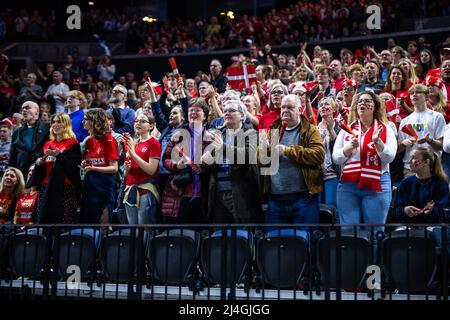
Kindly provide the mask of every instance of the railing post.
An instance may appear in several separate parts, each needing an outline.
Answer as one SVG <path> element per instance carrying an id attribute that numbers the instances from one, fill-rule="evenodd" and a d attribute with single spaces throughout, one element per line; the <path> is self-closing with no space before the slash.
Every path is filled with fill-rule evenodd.
<path id="1" fill-rule="evenodd" d="M 448 284 L 449 286 L 448 279 L 448 235 L 447 231 L 448 229 L 448 225 L 444 225 L 441 229 L 441 240 L 442 238 L 441 245 L 442 248 L 441 253 L 442 261 L 443 285 L 442 283 L 443 289 L 443 300 L 448 300 Z"/>

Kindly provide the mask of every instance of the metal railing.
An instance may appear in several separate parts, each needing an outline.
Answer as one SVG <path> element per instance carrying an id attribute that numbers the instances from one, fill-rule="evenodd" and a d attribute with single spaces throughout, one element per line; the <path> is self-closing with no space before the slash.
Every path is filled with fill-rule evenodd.
<path id="1" fill-rule="evenodd" d="M 5 299 L 76 299 L 93 298 L 172 300 L 367 300 L 448 300 L 449 279 L 448 250 L 448 225 L 363 225 L 345 226 L 328 224 L 312 225 L 210 225 L 53 225 L 3 226 L 0 238 L 0 298 Z"/>

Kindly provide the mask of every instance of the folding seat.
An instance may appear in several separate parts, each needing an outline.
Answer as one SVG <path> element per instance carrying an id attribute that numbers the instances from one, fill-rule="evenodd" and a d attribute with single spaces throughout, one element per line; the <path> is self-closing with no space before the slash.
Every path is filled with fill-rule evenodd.
<path id="1" fill-rule="evenodd" d="M 201 251 L 201 262 L 206 280 L 211 283 L 216 284 L 224 284 L 229 287 L 243 282 L 248 285 L 251 277 L 247 277 L 246 271 L 250 268 L 253 256 L 253 235 L 250 231 L 239 229 L 235 230 L 227 229 L 225 236 L 223 230 L 218 230 L 203 239 Z"/>
<path id="2" fill-rule="evenodd" d="M 281 229 L 277 230 L 271 230 L 257 240 L 256 251 L 256 260 L 258 268 L 261 274 L 261 278 L 265 283 L 278 288 L 282 288 L 293 287 L 299 284 L 308 264 L 308 251 L 309 233 L 303 230 L 291 229 Z"/>
<path id="3" fill-rule="evenodd" d="M 100 231 L 92 228 L 79 228 L 77 229 L 69 230 L 56 237 L 54 245 L 54 253 L 58 261 L 58 269 L 63 278 L 66 279 L 71 273 L 67 274 L 67 268 L 72 265 L 76 265 L 80 268 L 82 280 L 88 279 L 89 275 L 93 276 L 95 274 L 91 271 L 95 270 L 95 265 L 97 254 L 100 244 Z"/>
<path id="4" fill-rule="evenodd" d="M 135 236 L 133 240 L 133 231 L 130 227 L 125 229 L 119 229 L 114 232 L 105 235 L 101 241 L 100 248 L 100 260 L 104 275 L 108 279 L 114 282 L 124 282 L 133 281 L 136 277 L 139 266 L 144 267 L 145 251 L 147 238 L 144 229 L 135 228 Z"/>
<path id="5" fill-rule="evenodd" d="M 181 285 L 188 280 L 195 270 L 196 262 L 200 244 L 200 234 L 194 230 L 186 229 L 173 229 L 162 232 L 155 236 L 151 237 L 149 247 L 149 253 L 148 253 L 152 275 L 154 280 L 170 285 Z"/>
<path id="6" fill-rule="evenodd" d="M 388 282 L 390 288 L 409 293 L 424 292 L 432 288 L 432 283 L 438 268 L 438 261 L 436 253 L 436 244 L 430 232 L 425 229 L 406 229 L 402 230 L 398 230 L 386 235 L 385 239 L 382 242 L 382 264 L 383 270 L 386 274 Z"/>
<path id="7" fill-rule="evenodd" d="M 16 276 L 28 278 L 34 278 L 40 276 L 47 262 L 47 265 L 50 261 L 49 250 L 49 237 L 45 235 L 42 228 L 32 228 L 22 232 L 11 235 L 9 241 L 9 254 L 10 262 L 13 274 Z"/>
<path id="8" fill-rule="evenodd" d="M 349 230 L 343 230 L 338 238 L 337 230 L 326 233 L 318 240 L 317 247 L 317 264 L 321 278 L 321 283 L 325 286 L 331 288 L 337 288 L 339 282 L 339 287 L 345 289 L 354 289 L 362 286 L 366 275 L 366 269 L 370 264 L 373 252 L 373 247 L 370 240 L 370 232 L 362 230 L 353 231 Z M 338 252 L 340 255 L 340 264 L 337 263 L 338 259 Z"/>
<path id="9" fill-rule="evenodd" d="M 335 224 L 336 222 L 336 208 L 333 206 L 324 204 L 320 204 L 320 224 Z"/>

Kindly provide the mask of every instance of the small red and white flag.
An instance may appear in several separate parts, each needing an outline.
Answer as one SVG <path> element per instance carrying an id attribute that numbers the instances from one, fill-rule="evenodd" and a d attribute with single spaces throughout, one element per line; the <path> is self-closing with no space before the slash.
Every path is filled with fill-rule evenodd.
<path id="1" fill-rule="evenodd" d="M 251 64 L 247 64 L 249 65 L 245 65 L 237 67 L 228 67 L 225 73 L 228 79 L 228 84 L 234 89 L 239 91 L 243 88 L 250 88 L 252 84 L 257 82 L 255 69 L 255 65 Z"/>
<path id="2" fill-rule="evenodd" d="M 171 66 L 173 73 L 175 75 L 177 82 L 180 78 L 180 75 L 178 69 L 175 59 L 176 58 L 171 57 L 170 59 L 169 57 L 169 62 Z"/>

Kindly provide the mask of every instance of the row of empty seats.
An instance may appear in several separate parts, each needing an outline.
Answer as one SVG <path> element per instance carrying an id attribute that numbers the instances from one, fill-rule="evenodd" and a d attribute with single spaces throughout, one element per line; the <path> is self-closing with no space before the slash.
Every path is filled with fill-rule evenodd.
<path id="1" fill-rule="evenodd" d="M 367 267 L 374 264 L 380 264 L 384 277 L 383 286 L 389 290 L 396 289 L 403 292 L 437 292 L 448 284 L 442 282 L 443 257 L 430 232 L 425 229 L 417 229 L 394 231 L 375 242 L 370 231 L 361 230 L 314 232 L 289 228 L 266 230 L 222 229 L 199 232 L 191 229 L 152 230 L 140 228 L 119 229 L 102 235 L 101 230 L 90 228 L 74 229 L 62 232 L 40 228 L 35 228 L 5 237 L 0 236 L 1 262 L 4 276 L 40 279 L 49 269 L 58 274 L 59 279 L 67 279 L 67 266 L 78 265 L 81 272 L 81 281 L 98 281 L 99 271 L 104 282 L 132 282 L 139 278 L 145 282 L 182 286 L 200 280 L 205 286 L 222 285 L 230 287 L 243 282 L 248 288 L 259 281 L 261 288 L 297 288 L 308 279 L 309 284 L 315 277 L 318 288 L 366 289 Z"/>

